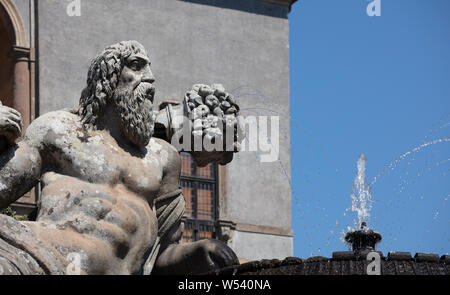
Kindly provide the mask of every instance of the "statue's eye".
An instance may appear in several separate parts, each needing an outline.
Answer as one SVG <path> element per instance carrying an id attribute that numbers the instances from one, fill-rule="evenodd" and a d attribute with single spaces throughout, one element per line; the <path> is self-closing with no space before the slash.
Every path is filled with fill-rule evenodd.
<path id="1" fill-rule="evenodd" d="M 142 66 L 142 62 L 138 61 L 140 60 L 134 60 L 136 61 L 132 61 L 129 65 L 130 68 L 134 70 L 140 70 L 140 69 Z"/>

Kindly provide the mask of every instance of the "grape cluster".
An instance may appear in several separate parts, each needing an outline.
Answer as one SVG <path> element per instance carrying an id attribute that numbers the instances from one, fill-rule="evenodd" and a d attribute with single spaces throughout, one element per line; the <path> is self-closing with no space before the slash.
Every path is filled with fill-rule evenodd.
<path id="1" fill-rule="evenodd" d="M 185 101 L 188 109 L 188 113 L 193 120 L 193 135 L 209 137 L 214 141 L 214 138 L 223 137 L 223 130 L 233 130 L 236 134 L 238 122 L 237 121 L 237 116 L 239 113 L 239 108 L 234 97 L 225 91 L 224 87 L 220 84 L 207 85 L 201 84 L 197 84 L 192 87 L 192 90 L 188 91 L 185 96 Z"/>

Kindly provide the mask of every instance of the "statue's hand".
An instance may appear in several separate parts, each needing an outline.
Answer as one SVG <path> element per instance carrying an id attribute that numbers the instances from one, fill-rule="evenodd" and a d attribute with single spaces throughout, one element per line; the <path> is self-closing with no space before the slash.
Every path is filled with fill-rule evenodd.
<path id="1" fill-rule="evenodd" d="M 245 136 L 240 120 L 239 113 L 240 108 L 232 94 L 227 93 L 221 84 L 214 84 L 210 86 L 201 84 L 196 84 L 186 94 L 184 100 L 185 113 L 190 119 L 192 123 L 192 149 L 191 153 L 196 160 L 199 166 L 203 166 L 214 161 L 220 164 L 228 164 L 232 159 L 234 153 L 239 151 L 240 144 Z M 202 147 L 200 151 L 195 145 L 195 141 L 202 142 Z"/>
<path id="2" fill-rule="evenodd" d="M 6 140 L 6 144 L 10 145 L 14 144 L 15 140 L 21 136 L 23 126 L 22 121 L 21 114 L 16 110 L 6 106 L 3 106 L 0 101 L 0 146 L 2 142 Z"/>
<path id="3" fill-rule="evenodd" d="M 224 242 L 217 240 L 201 240 L 189 243 L 173 244 L 168 247 L 164 252 L 159 255 L 155 265 L 154 274 L 160 274 L 185 275 L 206 274 L 225 267 L 239 264 L 238 258 L 231 248 L 228 247 Z"/>
<path id="4" fill-rule="evenodd" d="M 209 239 L 202 240 L 192 243 L 192 244 L 196 246 L 195 253 L 196 259 L 193 261 L 198 261 L 195 266 L 193 264 L 193 272 L 198 274 L 211 272 L 229 266 L 235 265 L 239 265 L 239 261 L 236 255 L 231 248 L 227 246 L 224 242 L 217 240 Z"/>

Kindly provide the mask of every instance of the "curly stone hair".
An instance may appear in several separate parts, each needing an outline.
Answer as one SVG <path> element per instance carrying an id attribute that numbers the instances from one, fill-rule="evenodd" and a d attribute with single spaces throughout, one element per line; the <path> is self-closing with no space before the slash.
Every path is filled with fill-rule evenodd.
<path id="1" fill-rule="evenodd" d="M 104 108 L 113 96 L 114 90 L 116 89 L 120 74 L 124 66 L 124 62 L 130 55 L 140 53 L 147 55 L 145 48 L 138 41 L 123 41 L 106 48 L 92 60 L 89 68 L 87 80 L 87 85 L 83 90 L 80 99 L 77 113 L 81 116 L 83 123 L 91 127 L 95 128 L 98 120 Z"/>

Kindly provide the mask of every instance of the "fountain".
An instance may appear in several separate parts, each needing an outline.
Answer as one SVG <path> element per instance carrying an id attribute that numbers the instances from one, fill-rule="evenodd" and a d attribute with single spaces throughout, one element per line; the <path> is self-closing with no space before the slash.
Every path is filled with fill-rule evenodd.
<path id="1" fill-rule="evenodd" d="M 381 241 L 382 237 L 379 233 L 368 228 L 366 222 L 362 222 L 360 230 L 352 231 L 348 232 L 345 237 L 346 242 L 352 245 L 352 250 L 356 253 L 360 253 L 368 251 L 374 251 L 377 243 Z"/>
<path id="2" fill-rule="evenodd" d="M 371 252 L 378 252 L 378 274 L 389 275 L 449 275 L 450 256 L 424 253 L 416 253 L 413 258 L 410 252 L 388 252 L 388 256 L 383 256 L 382 252 L 376 250 L 376 245 L 381 241 L 382 237 L 379 233 L 371 229 L 367 225 L 372 205 L 370 186 L 366 181 L 365 174 L 367 158 L 363 154 L 358 157 L 357 165 L 358 169 L 351 192 L 352 205 L 351 210 L 357 213 L 354 223 L 354 227 L 349 229 L 344 238 L 345 242 L 352 246 L 352 251 L 341 251 L 333 252 L 332 259 L 320 256 L 315 256 L 304 259 L 296 257 L 288 257 L 283 260 L 273 259 L 265 259 L 257 261 L 252 261 L 236 266 L 224 268 L 216 272 L 207 273 L 211 275 L 320 275 L 371 275 L 376 273 L 369 272 L 376 260 L 373 256 L 367 256 Z"/>
<path id="3" fill-rule="evenodd" d="M 357 164 L 358 171 L 355 178 L 351 192 L 352 208 L 351 206 L 352 211 L 357 212 L 357 218 L 355 221 L 355 229 L 347 232 L 344 239 L 347 243 L 352 245 L 352 250 L 356 253 L 364 253 L 368 251 L 374 251 L 377 243 L 381 241 L 382 237 L 379 233 L 372 230 L 367 226 L 367 221 L 370 216 L 370 212 L 372 205 L 370 186 L 367 182 L 365 177 L 366 163 L 367 159 L 364 154 L 361 154 L 358 159 Z"/>

